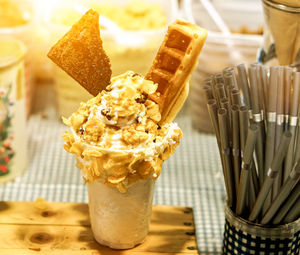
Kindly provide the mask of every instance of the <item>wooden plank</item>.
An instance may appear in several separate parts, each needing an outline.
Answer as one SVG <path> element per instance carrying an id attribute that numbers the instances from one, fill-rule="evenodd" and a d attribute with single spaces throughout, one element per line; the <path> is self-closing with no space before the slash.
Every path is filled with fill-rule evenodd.
<path id="1" fill-rule="evenodd" d="M 64 225 L 81 225 L 90 226 L 88 205 L 83 203 L 72 203 L 52 202 L 42 201 L 40 202 L 0 202 L 0 223 L 25 224 L 60 224 L 62 221 Z M 166 225 L 178 224 L 183 225 L 184 220 L 193 224 L 193 213 L 192 209 L 187 207 L 153 206 L 152 222 L 165 222 Z"/>
<path id="2" fill-rule="evenodd" d="M 85 226 L 53 226 L 41 225 L 37 226 L 31 225 L 0 225 L 0 231 L 1 249 L 16 248 L 20 249 L 33 248 L 33 249 L 40 248 L 44 250 L 69 250 L 70 246 L 74 250 L 81 250 L 98 249 L 104 252 L 106 252 L 110 249 L 102 247 L 95 242 L 93 236 L 91 229 Z M 161 252 L 174 252 L 181 251 L 179 252 L 190 251 L 186 248 L 195 245 L 195 240 L 191 236 L 185 235 L 183 231 L 177 229 L 177 230 L 165 232 L 150 232 L 145 243 L 136 247 L 134 251 Z"/>
<path id="3" fill-rule="evenodd" d="M 60 250 L 54 250 L 50 251 L 50 250 L 33 249 L 29 249 L 25 251 L 20 249 L 6 249 L 4 250 L 0 250 L 1 251 L 1 255 L 40 255 L 38 254 L 47 255 L 63 255 L 62 251 Z M 65 254 L 72 255 L 102 255 L 104 254 L 102 251 L 96 250 L 70 250 Z M 132 255 L 130 254 L 136 255 L 143 254 L 142 253 L 131 250 L 119 251 L 113 250 L 109 250 L 108 252 L 104 252 L 108 255 Z M 161 255 L 182 255 L 182 253 L 172 253 L 168 252 L 170 253 L 160 253 L 158 254 Z M 146 252 L 146 255 L 157 255 L 158 253 Z M 184 253 L 184 255 L 196 255 L 194 254 L 196 253 L 193 252 L 189 253 Z"/>
<path id="4" fill-rule="evenodd" d="M 0 202 L 0 223 L 25 224 L 51 224 L 62 223 L 66 225 L 83 225 L 90 226 L 89 217 L 89 213 L 87 204 L 75 203 L 65 203 L 49 202 L 40 199 L 35 202 Z"/>
<path id="5" fill-rule="evenodd" d="M 197 254 L 195 233 L 192 209 L 184 207 L 154 206 L 152 216 L 149 235 L 144 243 L 130 250 L 120 251 L 115 251 L 99 245 L 94 239 L 91 231 L 87 204 L 71 203 L 60 203 L 40 201 L 38 202 L 0 202 L 0 254 L 20 254 L 25 255 L 40 251 L 44 254 L 55 254 L 54 251 L 58 254 L 91 254 L 95 255 L 110 254 L 147 254 L 151 255 L 158 254 Z"/>

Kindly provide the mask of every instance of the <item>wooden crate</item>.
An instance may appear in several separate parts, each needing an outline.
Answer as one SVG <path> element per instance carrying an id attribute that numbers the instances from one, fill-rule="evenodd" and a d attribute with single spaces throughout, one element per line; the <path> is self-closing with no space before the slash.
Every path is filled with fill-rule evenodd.
<path id="1" fill-rule="evenodd" d="M 35 202 L 0 202 L 0 255 L 7 255 L 47 254 L 62 255 L 106 255 L 114 254 L 127 255 L 131 254 L 135 255 L 144 254 L 154 255 L 159 254 L 167 255 L 172 254 L 198 254 L 196 244 L 195 232 L 192 209 L 185 207 L 155 206 L 153 208 L 152 218 L 149 235 L 144 243 L 130 250 L 114 250 L 101 246 L 94 240 L 89 221 L 88 204 L 76 203 L 47 202 L 41 199 Z"/>

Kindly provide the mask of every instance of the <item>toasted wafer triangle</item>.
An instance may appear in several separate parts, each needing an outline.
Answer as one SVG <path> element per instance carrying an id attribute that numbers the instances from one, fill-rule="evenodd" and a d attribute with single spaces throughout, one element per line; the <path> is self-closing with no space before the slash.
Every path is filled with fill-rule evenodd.
<path id="1" fill-rule="evenodd" d="M 206 30 L 188 22 L 181 20 L 177 20 L 176 22 L 169 25 L 168 31 L 159 49 L 152 66 L 146 76 L 146 78 L 158 84 L 157 91 L 148 97 L 159 104 L 160 110 L 162 116 L 161 123 L 171 122 L 182 107 L 188 92 L 188 81 L 198 61 L 198 57 L 207 37 L 207 32 Z"/>
<path id="2" fill-rule="evenodd" d="M 88 92 L 95 96 L 104 89 L 110 83 L 111 73 L 110 62 L 102 47 L 102 41 L 100 37 L 99 22 L 99 14 L 92 10 L 87 11 L 79 21 L 73 25 L 69 32 L 66 33 L 49 51 L 48 56 L 51 60 L 83 86 Z"/>

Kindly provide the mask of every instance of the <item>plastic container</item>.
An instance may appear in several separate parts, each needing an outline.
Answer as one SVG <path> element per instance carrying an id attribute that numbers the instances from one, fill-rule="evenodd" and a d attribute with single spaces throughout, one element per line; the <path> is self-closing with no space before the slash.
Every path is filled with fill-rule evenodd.
<path id="1" fill-rule="evenodd" d="M 230 66 L 243 62 L 248 63 L 252 63 L 256 61 L 256 57 L 259 47 L 263 44 L 263 39 L 261 35 L 234 33 L 228 36 L 222 34 L 219 30 L 214 22 L 207 12 L 198 0 L 184 0 L 184 12 L 186 17 L 189 21 L 206 28 L 208 31 L 208 37 L 200 56 L 198 70 L 207 74 L 212 74 L 216 72 L 220 72 L 221 69 L 229 65 Z M 262 7 L 260 1 L 222 1 L 218 0 L 213 2 L 215 8 L 231 31 L 240 31 L 247 30 L 251 32 L 260 30 L 264 23 L 263 18 Z"/>
<path id="2" fill-rule="evenodd" d="M 191 109 L 193 124 L 194 127 L 201 131 L 209 132 L 213 132 L 212 126 L 208 124 L 209 116 L 206 107 L 206 103 L 201 88 L 194 88 L 203 85 L 203 80 L 211 75 L 222 71 L 222 69 L 228 66 L 234 66 L 240 63 L 250 64 L 256 61 L 258 52 L 263 42 L 263 37 L 259 35 L 235 33 L 228 36 L 222 34 L 199 0 L 184 0 L 183 5 L 184 15 L 189 21 L 205 28 L 208 30 L 208 37 L 200 55 L 199 62 L 191 79 L 191 88 L 190 95 L 194 94 L 193 98 L 189 97 L 188 102 L 190 105 L 194 105 Z M 263 25 L 263 18 L 262 7 L 260 1 L 225 1 L 217 0 L 213 2 L 215 8 L 226 24 L 231 31 L 250 30 L 248 32 L 259 31 Z"/>
<path id="3" fill-rule="evenodd" d="M 34 38 L 34 12 L 32 2 L 31 0 L 18 1 L 16 0 L 12 0 L 8 1 L 11 2 L 18 6 L 24 16 L 29 21 L 24 24 L 7 27 L 0 26 L 0 37 L 11 37 L 17 39 L 21 41 L 26 45 L 27 49 L 27 54 L 25 57 L 25 68 L 26 86 L 25 84 L 26 92 L 26 107 L 27 117 L 31 112 L 34 95 L 34 84 L 33 80 L 34 76 L 34 62 L 33 58 Z"/>
<path id="4" fill-rule="evenodd" d="M 25 94 L 24 57 L 26 53 L 26 48 L 23 43 L 15 39 L 2 37 L 0 40 L 0 183 L 11 180 L 22 173 L 27 168 L 27 144 L 26 127 L 25 104 Z"/>
<path id="5" fill-rule="evenodd" d="M 122 193 L 115 188 L 110 187 L 98 181 L 93 182 L 88 184 L 89 206 L 90 216 L 92 229 L 95 239 L 101 244 L 114 249 L 127 249 L 132 248 L 144 241 L 148 233 L 152 210 L 152 206 L 154 186 L 154 182 L 151 177 L 149 179 L 136 182 L 129 187 L 126 193 Z"/>
<path id="6" fill-rule="evenodd" d="M 121 35 L 117 35 L 104 29 L 100 31 L 104 49 L 110 59 L 112 68 L 113 76 L 132 70 L 141 74 L 145 74 L 151 66 L 152 62 L 164 36 L 167 26 L 160 29 L 150 30 L 139 30 L 131 31 L 127 30 Z M 59 115 L 68 116 L 78 108 L 80 102 L 85 101 L 91 97 L 82 87 L 65 73 L 58 68 L 54 66 L 54 77 L 56 86 Z M 54 24 L 51 15 L 57 12 L 58 8 L 66 8 L 66 5 L 55 6 L 47 12 L 44 16 L 45 25 L 50 32 L 51 38 L 49 41 L 49 47 L 58 39 L 66 33 L 70 27 L 64 25 Z M 177 0 L 159 1 L 143 0 L 151 4 L 156 3 L 161 6 L 166 15 L 168 23 L 175 20 L 177 15 L 178 7 Z M 67 5 L 68 9 L 73 8 L 73 15 L 82 14 L 89 9 L 89 5 L 93 4 L 96 1 L 88 1 L 81 3 L 72 3 Z M 113 0 L 109 2 L 105 1 L 97 1 L 97 4 L 108 3 L 111 5 L 122 6 L 126 5 L 130 1 Z"/>

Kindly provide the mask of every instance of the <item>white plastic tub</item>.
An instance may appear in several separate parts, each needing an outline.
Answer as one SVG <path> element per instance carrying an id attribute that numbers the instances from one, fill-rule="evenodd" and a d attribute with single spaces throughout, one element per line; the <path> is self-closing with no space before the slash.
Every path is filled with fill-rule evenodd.
<path id="1" fill-rule="evenodd" d="M 208 36 L 199 59 L 200 63 L 197 70 L 209 74 L 220 72 L 223 67 L 236 65 L 242 62 L 247 63 L 255 62 L 258 49 L 263 44 L 263 38 L 261 35 L 243 34 L 236 33 L 226 36 L 221 33 L 212 19 L 202 5 L 201 6 L 200 0 L 185 0 L 183 7 L 185 16 L 189 21 L 208 29 Z M 230 30 L 239 30 L 244 27 L 251 31 L 257 31 L 263 24 L 263 16 L 261 2 L 256 0 L 254 1 L 222 1 L 218 0 L 213 2 L 214 6 Z"/>
<path id="2" fill-rule="evenodd" d="M 183 5 L 184 17 L 191 22 L 207 29 L 208 33 L 207 40 L 201 52 L 198 65 L 191 79 L 191 88 L 190 95 L 193 94 L 193 97 L 189 97 L 188 102 L 192 105 L 191 109 L 193 126 L 201 131 L 213 132 L 209 117 L 206 106 L 205 98 L 201 89 L 197 87 L 201 86 L 204 79 L 211 75 L 222 71 L 222 69 L 228 66 L 234 66 L 241 63 L 250 64 L 256 61 L 258 52 L 263 43 L 263 35 L 233 33 L 227 36 L 222 34 L 199 0 L 184 0 Z M 230 30 L 237 31 L 244 27 L 251 31 L 259 30 L 263 24 L 263 15 L 261 2 L 257 0 L 246 1 L 242 0 L 238 1 L 230 0 L 223 1 L 219 0 L 213 0 L 213 5 Z"/>

